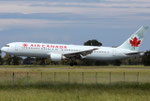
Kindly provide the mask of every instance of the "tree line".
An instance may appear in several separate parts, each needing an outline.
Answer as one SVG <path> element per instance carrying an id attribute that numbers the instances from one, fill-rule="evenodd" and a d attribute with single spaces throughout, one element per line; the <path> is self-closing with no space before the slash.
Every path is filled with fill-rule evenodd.
<path id="1" fill-rule="evenodd" d="M 67 61 L 67 62 L 63 60 L 59 62 L 54 62 L 49 59 L 51 58 L 37 58 L 27 57 L 25 58 L 16 56 L 12 56 L 8 54 L 6 54 L 3 58 L 1 55 L 1 50 L 0 52 L 0 65 L 69 65 L 70 63 L 70 61 Z M 150 51 L 147 51 L 143 56 L 139 57 L 134 57 L 126 59 L 110 61 L 103 61 L 87 60 L 86 59 L 80 60 L 74 60 L 76 61 L 78 65 L 85 66 L 92 66 L 109 65 L 118 65 L 116 66 L 123 65 L 144 65 L 149 66 L 150 64 Z M 84 43 L 84 45 L 89 46 L 102 46 L 102 43 L 97 41 L 98 40 L 88 40 L 88 41 Z"/>

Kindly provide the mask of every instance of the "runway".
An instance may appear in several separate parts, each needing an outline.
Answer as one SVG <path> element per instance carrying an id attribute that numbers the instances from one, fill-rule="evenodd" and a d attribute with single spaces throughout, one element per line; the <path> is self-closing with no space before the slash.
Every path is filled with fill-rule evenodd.
<path id="1" fill-rule="evenodd" d="M 6 67 L 0 66 L 0 72 L 10 72 L 8 71 L 13 72 L 11 71 L 18 72 L 42 72 L 40 71 L 45 72 L 150 72 L 150 67 L 136 67 L 138 66 L 133 67 L 129 67 L 125 66 L 126 67 L 120 66 L 122 67 L 115 66 L 117 67 L 113 66 L 77 66 L 73 67 L 67 66 L 42 66 L 44 67 L 38 66 L 23 66 L 19 67 L 19 66 L 12 67 L 10 66 Z"/>

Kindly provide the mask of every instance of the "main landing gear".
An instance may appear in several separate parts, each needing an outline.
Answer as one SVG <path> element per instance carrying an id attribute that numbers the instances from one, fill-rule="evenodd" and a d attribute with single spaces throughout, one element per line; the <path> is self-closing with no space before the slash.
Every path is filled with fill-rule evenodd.
<path id="1" fill-rule="evenodd" d="M 70 66 L 78 65 L 77 64 L 77 62 L 70 62 Z"/>

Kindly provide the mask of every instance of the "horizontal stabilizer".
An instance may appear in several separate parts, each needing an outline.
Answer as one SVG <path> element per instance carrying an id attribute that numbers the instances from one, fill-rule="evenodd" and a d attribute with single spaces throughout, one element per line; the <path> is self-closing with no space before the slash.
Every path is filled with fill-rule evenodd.
<path id="1" fill-rule="evenodd" d="M 126 53 L 126 55 L 144 55 L 145 52 L 129 52 L 131 53 Z"/>

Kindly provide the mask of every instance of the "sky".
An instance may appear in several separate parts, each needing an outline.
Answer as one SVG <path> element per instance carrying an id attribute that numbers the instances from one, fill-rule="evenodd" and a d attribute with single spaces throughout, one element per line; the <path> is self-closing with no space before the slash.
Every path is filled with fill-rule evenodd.
<path id="1" fill-rule="evenodd" d="M 0 0 L 0 48 L 6 44 L 12 42 L 16 42 L 20 41 L 49 43 L 66 44 L 70 44 L 81 45 L 88 40 L 95 39 L 102 43 L 104 47 L 105 46 L 118 46 L 122 44 L 126 39 L 138 29 L 142 26 L 150 26 L 150 0 Z M 145 51 L 150 49 L 150 31 L 148 31 L 140 50 Z"/>

